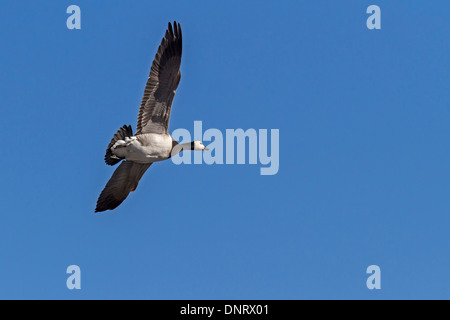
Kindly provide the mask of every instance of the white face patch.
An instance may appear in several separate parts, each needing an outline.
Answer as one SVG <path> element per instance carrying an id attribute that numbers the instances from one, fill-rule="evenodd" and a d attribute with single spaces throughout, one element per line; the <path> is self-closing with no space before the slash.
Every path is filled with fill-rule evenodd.
<path id="1" fill-rule="evenodd" d="M 194 150 L 204 150 L 205 148 L 205 147 L 202 142 L 198 141 L 194 141 Z"/>

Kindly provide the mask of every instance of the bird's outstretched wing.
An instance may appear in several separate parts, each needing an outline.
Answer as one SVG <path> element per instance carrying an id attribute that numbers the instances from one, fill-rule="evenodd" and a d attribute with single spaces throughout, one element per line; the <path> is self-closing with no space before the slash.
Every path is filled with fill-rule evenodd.
<path id="1" fill-rule="evenodd" d="M 182 49 L 182 34 L 180 24 L 174 23 L 174 27 L 170 22 L 164 37 L 161 42 L 152 65 L 140 107 L 138 116 L 137 129 L 136 135 L 146 133 L 150 133 L 167 134 L 168 132 L 171 108 L 173 99 L 181 77 L 180 69 Z"/>
<path id="2" fill-rule="evenodd" d="M 147 164 L 141 164 L 128 161 L 123 161 L 115 171 L 98 198 L 97 204 L 95 212 L 99 212 L 113 209 L 120 205 L 127 197 L 130 192 L 136 189 L 140 179 L 148 168 L 150 167 L 151 163 Z"/>

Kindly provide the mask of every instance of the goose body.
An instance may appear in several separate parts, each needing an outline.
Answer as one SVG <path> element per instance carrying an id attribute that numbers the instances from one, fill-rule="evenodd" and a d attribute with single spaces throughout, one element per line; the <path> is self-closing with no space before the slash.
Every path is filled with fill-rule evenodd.
<path id="1" fill-rule="evenodd" d="M 164 160 L 170 158 L 174 143 L 172 137 L 168 134 L 156 134 L 151 133 L 147 134 L 143 134 L 131 137 L 125 140 L 120 140 L 115 143 L 112 148 L 112 152 L 119 158 L 121 158 L 138 163 L 146 164 Z"/>
<path id="2" fill-rule="evenodd" d="M 114 209 L 124 201 L 130 192 L 136 189 L 140 179 L 152 163 L 169 159 L 172 156 L 184 150 L 208 150 L 199 140 L 179 145 L 170 135 L 168 131 L 172 103 L 181 77 L 180 69 L 182 48 L 182 36 L 180 24 L 174 23 L 173 28 L 170 22 L 155 56 L 146 85 L 138 114 L 137 131 L 133 136 L 132 127 L 125 125 L 118 130 L 111 140 L 106 150 L 105 161 L 108 165 L 114 165 L 120 163 L 98 198 L 95 211 L 99 212 Z"/>

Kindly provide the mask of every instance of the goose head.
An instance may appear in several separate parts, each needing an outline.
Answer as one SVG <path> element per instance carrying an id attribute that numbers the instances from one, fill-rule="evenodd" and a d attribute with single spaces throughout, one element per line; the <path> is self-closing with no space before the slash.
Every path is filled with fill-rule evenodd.
<path id="1" fill-rule="evenodd" d="M 191 143 L 191 150 L 210 150 L 200 141 L 194 141 L 192 142 Z"/>

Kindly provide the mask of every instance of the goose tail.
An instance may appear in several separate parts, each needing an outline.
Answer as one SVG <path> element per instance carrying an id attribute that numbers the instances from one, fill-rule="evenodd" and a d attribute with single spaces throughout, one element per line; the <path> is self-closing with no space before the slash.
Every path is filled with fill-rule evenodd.
<path id="1" fill-rule="evenodd" d="M 105 163 L 112 166 L 116 164 L 122 160 L 123 159 L 119 157 L 113 153 L 111 149 L 117 141 L 121 140 L 125 140 L 126 136 L 127 137 L 129 138 L 133 136 L 133 134 L 131 126 L 124 125 L 118 130 L 111 140 L 107 148 L 104 160 L 105 160 Z"/>

